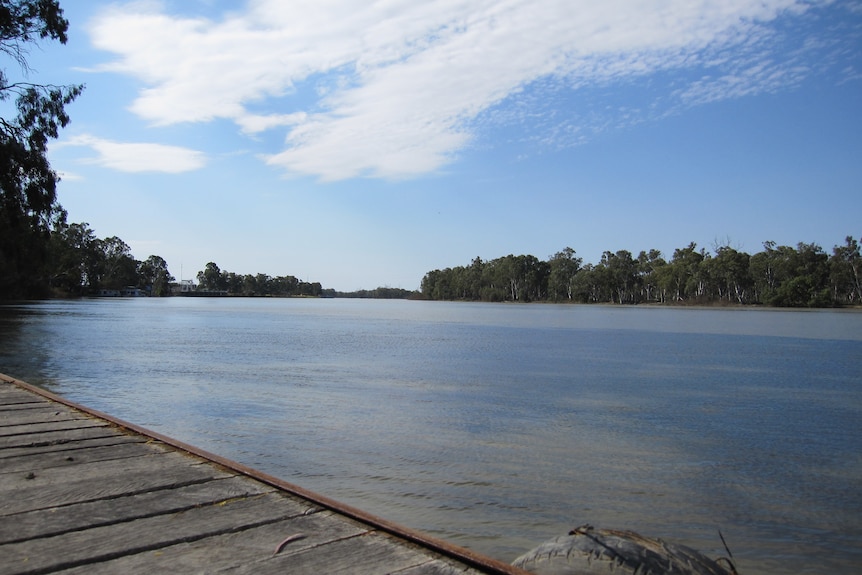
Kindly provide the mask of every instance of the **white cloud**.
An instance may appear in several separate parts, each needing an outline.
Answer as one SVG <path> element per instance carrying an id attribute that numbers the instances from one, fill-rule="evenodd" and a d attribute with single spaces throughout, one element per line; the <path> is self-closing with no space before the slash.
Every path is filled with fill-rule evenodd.
<path id="1" fill-rule="evenodd" d="M 245 114 L 235 119 L 243 132 L 251 134 L 262 132 L 280 126 L 292 126 L 302 123 L 308 116 L 304 113 L 295 113 L 293 114 L 269 114 L 265 115 Z"/>
<path id="2" fill-rule="evenodd" d="M 130 110 L 157 125 L 230 118 L 247 134 L 286 126 L 285 149 L 267 156 L 268 163 L 295 173 L 316 175 L 329 180 L 367 175 L 391 178 L 408 177 L 433 171 L 451 161 L 474 137 L 471 124 L 478 116 L 540 80 L 551 79 L 570 90 L 644 76 L 661 70 L 714 69 L 714 77 L 705 75 L 675 93 L 680 102 L 694 104 L 769 90 L 796 81 L 805 70 L 771 63 L 755 54 L 770 36 L 769 23 L 782 15 L 803 12 L 819 2 L 806 0 L 670 0 L 659 2 L 652 0 L 441 0 L 426 3 L 408 0 L 368 3 L 340 0 L 293 2 L 254 0 L 241 12 L 228 12 L 220 21 L 170 16 L 159 5 L 137 4 L 109 9 L 92 22 L 89 28 L 93 44 L 118 56 L 100 70 L 131 74 L 145 85 Z M 743 67 L 738 62 L 741 52 L 750 63 Z M 560 123 L 573 133 L 570 117 Z"/>
<path id="3" fill-rule="evenodd" d="M 80 135 L 54 145 L 53 148 L 72 146 L 88 147 L 97 153 L 97 157 L 85 161 L 118 171 L 135 173 L 146 172 L 179 173 L 197 170 L 206 165 L 206 156 L 201 152 L 182 147 L 148 143 L 123 143 L 102 139 L 87 135 Z"/>

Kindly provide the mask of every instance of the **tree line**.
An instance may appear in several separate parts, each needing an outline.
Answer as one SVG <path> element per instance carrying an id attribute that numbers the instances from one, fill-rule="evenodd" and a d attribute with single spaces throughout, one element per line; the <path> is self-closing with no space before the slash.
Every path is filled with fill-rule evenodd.
<path id="1" fill-rule="evenodd" d="M 628 250 L 605 251 L 597 264 L 585 264 L 569 246 L 544 261 L 530 255 L 509 255 L 488 261 L 477 257 L 469 265 L 430 271 L 422 279 L 420 290 L 423 297 L 434 300 L 503 301 L 526 302 L 534 301 L 631 304 L 646 303 L 705 304 L 758 304 L 783 307 L 826 307 L 862 304 L 862 260 L 858 241 L 847 235 L 844 245 L 835 245 L 830 256 L 815 243 L 799 243 L 796 247 L 782 246 L 770 241 L 763 243 L 763 250 L 751 255 L 727 245 L 716 246 L 712 254 L 693 243 L 675 250 L 669 262 L 659 250 L 642 251 L 635 257 Z"/>
<path id="2" fill-rule="evenodd" d="M 291 275 L 273 277 L 262 273 L 245 275 L 221 270 L 215 262 L 209 262 L 197 275 L 198 284 L 197 291 L 224 293 L 224 295 L 247 296 L 268 296 L 283 297 L 302 296 L 319 297 L 326 294 L 319 282 L 308 282 L 300 280 Z"/>
<path id="3" fill-rule="evenodd" d="M 170 274 L 166 260 L 156 254 L 140 262 L 132 256 L 130 248 L 123 240 L 115 236 L 99 239 L 87 223 L 66 223 L 66 213 L 60 210 L 44 246 L 45 255 L 40 265 L 30 270 L 30 296 L 78 296 L 101 293 L 105 291 L 118 292 L 131 287 L 139 288 L 151 296 L 165 296 L 171 294 L 171 284 L 176 279 Z"/>

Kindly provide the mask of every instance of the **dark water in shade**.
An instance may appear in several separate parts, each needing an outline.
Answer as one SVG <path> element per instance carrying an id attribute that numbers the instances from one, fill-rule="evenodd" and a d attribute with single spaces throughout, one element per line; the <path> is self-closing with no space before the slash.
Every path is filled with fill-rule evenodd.
<path id="1" fill-rule="evenodd" d="M 392 520 L 507 561 L 544 540 L 584 523 L 634 530 L 693 546 L 713 556 L 724 554 L 717 530 L 722 529 L 742 574 L 862 573 L 862 313 L 833 311 L 725 310 L 634 307 L 468 304 L 396 301 L 170 298 L 44 302 L 0 306 L 0 370 L 94 408 L 164 433 Z"/>

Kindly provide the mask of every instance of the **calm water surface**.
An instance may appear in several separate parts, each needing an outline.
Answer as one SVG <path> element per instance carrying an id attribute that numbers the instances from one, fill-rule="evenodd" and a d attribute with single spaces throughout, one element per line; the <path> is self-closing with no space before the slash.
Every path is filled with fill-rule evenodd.
<path id="1" fill-rule="evenodd" d="M 717 529 L 723 532 L 743 574 L 858 573 L 862 567 L 862 316 L 861 312 L 682 309 L 632 307 L 468 304 L 405 301 L 217 299 L 170 298 L 42 302 L 0 306 L 0 371 L 390 519 L 506 561 L 547 539 L 584 523 L 635 530 L 694 546 L 711 555 L 724 555 Z"/>

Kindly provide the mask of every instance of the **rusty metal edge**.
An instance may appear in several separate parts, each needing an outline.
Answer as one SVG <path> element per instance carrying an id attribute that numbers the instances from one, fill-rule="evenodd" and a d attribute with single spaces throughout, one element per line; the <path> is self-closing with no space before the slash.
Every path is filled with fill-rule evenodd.
<path id="1" fill-rule="evenodd" d="M 108 422 L 123 429 L 150 438 L 269 485 L 288 493 L 307 500 L 322 507 L 366 524 L 376 529 L 406 540 L 447 557 L 461 562 L 469 566 L 494 575 L 531 575 L 529 572 L 448 542 L 379 517 L 352 506 L 330 498 L 242 464 L 157 432 L 67 399 L 49 391 L 0 372 L 0 380 L 50 400 L 67 406 Z"/>

